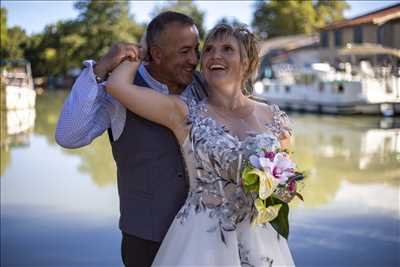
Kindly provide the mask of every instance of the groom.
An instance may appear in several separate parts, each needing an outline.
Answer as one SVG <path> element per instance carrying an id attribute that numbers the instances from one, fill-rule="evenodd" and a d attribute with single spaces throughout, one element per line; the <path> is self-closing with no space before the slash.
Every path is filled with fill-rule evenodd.
<path id="1" fill-rule="evenodd" d="M 119 44 L 113 46 L 107 54 L 97 62 L 89 60 L 84 62 L 86 67 L 75 82 L 69 96 L 64 104 L 56 129 L 56 139 L 58 144 L 67 148 L 75 148 L 87 145 L 107 130 L 112 148 L 112 152 L 117 166 L 117 177 L 120 206 L 120 217 L 119 226 L 122 233 L 121 255 L 125 266 L 150 266 L 165 235 L 171 222 L 186 198 L 188 186 L 183 160 L 177 140 L 169 129 L 149 121 L 127 110 L 104 90 L 104 82 L 107 76 L 122 60 L 135 56 L 131 44 Z M 164 12 L 155 17 L 147 27 L 146 38 L 148 63 L 140 65 L 134 84 L 148 87 L 165 94 L 179 94 L 199 100 L 206 95 L 195 69 L 199 59 L 199 40 L 198 31 L 191 17 L 175 12 Z"/>

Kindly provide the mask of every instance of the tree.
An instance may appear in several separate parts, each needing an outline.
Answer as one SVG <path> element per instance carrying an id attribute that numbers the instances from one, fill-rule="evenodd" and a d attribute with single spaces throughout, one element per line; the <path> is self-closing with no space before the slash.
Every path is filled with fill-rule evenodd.
<path id="1" fill-rule="evenodd" d="M 54 24 L 47 25 L 42 33 L 31 36 L 25 51 L 25 56 L 32 64 L 33 76 L 51 76 L 66 75 L 71 69 L 82 68 L 82 59 L 97 59 L 104 55 L 114 42 L 138 42 L 143 32 L 143 27 L 133 21 L 133 18 L 129 17 L 129 6 L 127 2 L 115 1 L 79 1 L 74 4 L 74 7 L 79 10 L 79 18 L 71 20 L 61 21 Z"/>
<path id="2" fill-rule="evenodd" d="M 329 24 L 336 21 L 344 19 L 344 18 L 343 14 L 345 10 L 349 8 L 349 5 L 344 1 L 319 0 L 316 4 L 317 16 L 316 26 L 317 28 L 321 28 L 328 24 Z"/>
<path id="3" fill-rule="evenodd" d="M 44 45 L 42 43 L 45 38 L 44 34 L 40 33 L 41 34 L 37 34 L 30 36 L 27 46 L 24 51 L 24 55 L 26 59 L 30 62 L 31 62 L 32 73 L 33 77 L 45 76 L 49 76 L 51 73 L 51 69 L 43 58 L 42 53 Z"/>
<path id="4" fill-rule="evenodd" d="M 118 42 L 139 42 L 140 38 L 144 31 L 142 26 L 134 22 L 133 18 L 129 17 L 129 6 L 128 2 L 119 0 L 101 1 L 92 1 L 80 0 L 73 5 L 80 12 L 78 20 L 80 27 L 80 35 L 85 38 L 80 47 L 80 57 L 97 59 L 106 53 L 113 43 Z"/>
<path id="5" fill-rule="evenodd" d="M 5 59 L 14 60 L 24 59 L 24 50 L 27 45 L 29 38 L 24 30 L 18 26 L 14 26 L 14 27 L 7 29 L 7 42 L 5 46 L 6 51 L 5 52 Z"/>
<path id="6" fill-rule="evenodd" d="M 25 57 L 32 63 L 33 75 L 35 76 L 53 76 L 65 74 L 71 69 L 80 67 L 82 59 L 79 56 L 79 48 L 83 45 L 84 39 L 80 34 L 80 27 L 78 22 L 73 20 L 69 20 L 67 21 L 62 21 L 55 24 L 47 25 L 44 30 L 43 33 L 34 35 L 29 38 L 29 43 L 25 51 Z"/>
<path id="7" fill-rule="evenodd" d="M 1 23 L 0 27 L 1 31 L 0 40 L 0 56 L 1 58 L 5 58 L 6 54 L 6 49 L 8 39 L 7 32 L 7 11 L 6 9 L 1 7 L 0 10 L 0 17 Z"/>
<path id="8" fill-rule="evenodd" d="M 226 24 L 230 25 L 234 27 L 246 25 L 247 24 L 242 23 L 234 17 L 223 17 L 216 23 L 219 24 Z"/>
<path id="9" fill-rule="evenodd" d="M 260 1 L 255 4 L 255 10 L 252 25 L 261 38 L 295 34 L 309 34 L 314 32 L 319 28 L 324 26 L 328 23 L 338 20 L 343 19 L 343 13 L 345 9 L 349 8 L 348 4 L 342 0 L 333 1 L 323 0 L 313 1 L 293 0 L 287 1 L 272 0 L 268 1 Z"/>
<path id="10" fill-rule="evenodd" d="M 198 7 L 194 4 L 192 0 L 188 1 L 183 0 L 179 0 L 177 1 L 169 1 L 167 4 L 163 5 L 157 5 L 153 11 L 152 14 L 153 18 L 154 17 L 160 13 L 166 11 L 173 11 L 177 12 L 182 13 L 192 18 L 196 25 L 199 31 L 200 39 L 203 39 L 205 35 L 204 20 L 205 12 L 202 11 L 198 9 Z"/>
<path id="11" fill-rule="evenodd" d="M 1 48 L 0 52 L 1 56 L 1 59 L 6 60 L 18 60 L 24 58 L 24 50 L 27 45 L 28 39 L 27 35 L 23 29 L 17 26 L 11 28 L 7 28 L 7 11 L 5 8 L 1 8 L 1 14 L 0 12 L 1 20 Z"/>

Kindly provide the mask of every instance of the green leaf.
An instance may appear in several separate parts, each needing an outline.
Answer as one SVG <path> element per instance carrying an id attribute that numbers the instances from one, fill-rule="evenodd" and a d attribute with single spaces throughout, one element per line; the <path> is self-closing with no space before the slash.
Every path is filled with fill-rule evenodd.
<path id="1" fill-rule="evenodd" d="M 244 190 L 246 193 L 251 192 L 258 192 L 259 190 L 259 184 L 254 184 L 250 185 L 243 185 Z"/>
<path id="2" fill-rule="evenodd" d="M 278 202 L 282 203 L 278 216 L 273 220 L 270 222 L 274 229 L 282 236 L 287 239 L 288 239 L 289 231 L 289 224 L 288 220 L 289 208 L 288 204 L 281 201 L 277 200 L 274 199 L 274 203 Z"/>
<path id="3" fill-rule="evenodd" d="M 296 196 L 301 200 L 304 202 L 304 198 L 303 197 L 300 193 L 296 192 L 295 191 L 295 196 Z"/>
<path id="4" fill-rule="evenodd" d="M 243 178 L 243 184 L 246 186 L 252 185 L 258 182 L 259 176 L 255 173 L 254 172 L 255 169 L 251 167 L 247 166 L 246 167 L 243 171 L 242 180 Z"/>

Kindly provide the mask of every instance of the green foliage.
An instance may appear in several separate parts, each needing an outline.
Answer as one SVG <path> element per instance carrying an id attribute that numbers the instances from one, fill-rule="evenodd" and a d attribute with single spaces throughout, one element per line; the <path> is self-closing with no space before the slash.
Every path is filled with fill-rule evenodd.
<path id="1" fill-rule="evenodd" d="M 80 27 L 79 22 L 70 20 L 46 26 L 46 27 L 43 33 L 31 36 L 29 44 L 27 49 L 25 49 L 25 57 L 32 63 L 33 75 L 36 76 L 54 76 L 67 73 L 71 69 L 79 67 L 81 66 L 80 50 L 84 42 L 85 38 L 80 35 Z"/>
<path id="2" fill-rule="evenodd" d="M 245 25 L 245 24 L 241 22 L 234 17 L 222 17 L 221 19 L 217 21 L 217 24 L 226 24 L 230 25 L 234 27 L 242 26 Z"/>
<path id="3" fill-rule="evenodd" d="M 1 22 L 0 27 L 1 31 L 0 36 L 0 56 L 1 58 L 5 58 L 6 51 L 5 47 L 7 46 L 8 37 L 7 32 L 7 10 L 4 8 L 0 8 L 0 18 Z"/>
<path id="4" fill-rule="evenodd" d="M 315 6 L 317 11 L 317 17 L 316 26 L 319 28 L 323 27 L 327 24 L 343 19 L 343 13 L 345 10 L 350 8 L 350 6 L 344 1 L 319 0 L 316 4 Z"/>
<path id="5" fill-rule="evenodd" d="M 288 221 L 289 208 L 288 204 L 278 199 L 273 197 L 269 197 L 266 201 L 267 206 L 271 205 L 282 204 L 277 217 L 269 223 L 273 226 L 273 227 L 280 235 L 286 239 L 288 239 L 289 233 L 289 219 Z"/>
<path id="6" fill-rule="evenodd" d="M 80 13 L 78 20 L 79 26 L 79 34 L 84 37 L 80 50 L 80 58 L 93 58 L 97 59 L 106 53 L 113 43 L 120 42 L 139 42 L 140 38 L 144 31 L 142 27 L 134 22 L 132 18 L 129 17 L 129 3 L 125 1 L 114 0 L 110 1 L 84 1 L 82 0 L 75 3 L 74 6 Z"/>
<path id="7" fill-rule="evenodd" d="M 65 75 L 69 71 L 77 68 L 81 68 L 83 59 L 98 59 L 106 53 L 113 43 L 120 42 L 138 42 L 144 30 L 142 26 L 134 22 L 133 18 L 129 16 L 129 4 L 125 1 L 78 1 L 73 5 L 79 12 L 79 18 L 72 20 L 60 21 L 54 24 L 47 25 L 42 33 L 33 35 L 29 37 L 20 28 L 16 27 L 7 30 L 8 38 L 6 38 L 8 44 L 5 48 L 3 57 L 3 42 L 2 45 L 2 59 L 17 59 L 24 58 L 31 62 L 34 77 L 43 76 L 50 76 Z M 2 10 L 2 31 L 6 20 L 6 10 Z M 2 33 L 2 43 L 3 41 L 3 31 Z"/>
<path id="8" fill-rule="evenodd" d="M 199 10 L 197 6 L 194 4 L 192 0 L 189 1 L 185 0 L 179 0 L 177 1 L 169 1 L 164 5 L 160 5 L 156 6 L 152 13 L 152 16 L 155 16 L 162 12 L 167 11 L 173 11 L 185 14 L 192 18 L 194 21 L 199 31 L 200 39 L 203 39 L 205 35 L 204 20 L 205 13 L 203 11 Z"/>
<path id="9" fill-rule="evenodd" d="M 287 1 L 271 0 L 269 1 L 260 1 L 256 2 L 254 16 L 252 23 L 252 25 L 261 38 L 295 34 L 309 34 L 315 32 L 318 28 L 322 27 L 331 22 L 343 19 L 343 11 L 350 7 L 344 0 L 333 1 L 323 0 L 313 1 L 293 0 Z"/>
<path id="10" fill-rule="evenodd" d="M 252 172 L 254 168 L 249 165 L 247 165 L 244 169 L 242 174 L 242 178 L 243 186 L 245 192 L 258 192 L 259 190 L 259 176 L 256 174 Z"/>
<path id="11" fill-rule="evenodd" d="M 13 59 L 17 60 L 25 58 L 24 57 L 24 50 L 26 47 L 29 40 L 29 38 L 23 29 L 17 26 L 7 29 L 6 34 L 7 37 L 4 46 L 2 44 L 2 59 Z"/>

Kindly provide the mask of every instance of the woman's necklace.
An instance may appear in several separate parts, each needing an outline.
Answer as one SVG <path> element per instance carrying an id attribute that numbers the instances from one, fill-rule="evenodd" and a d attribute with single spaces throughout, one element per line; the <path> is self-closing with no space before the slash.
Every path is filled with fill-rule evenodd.
<path id="1" fill-rule="evenodd" d="M 217 107 L 212 105 L 212 109 L 215 113 L 221 117 L 228 119 L 235 119 L 244 120 L 253 114 L 255 108 L 255 104 L 251 103 L 248 104 L 234 110 L 230 110 L 222 108 Z"/>
<path id="2" fill-rule="evenodd" d="M 247 105 L 234 110 L 233 111 L 219 108 L 213 106 L 211 111 L 217 119 L 220 124 L 224 125 L 226 130 L 231 133 L 231 134 L 240 138 L 247 135 L 252 129 L 250 120 L 249 118 L 253 115 L 255 108 L 255 103 L 250 103 Z"/>

